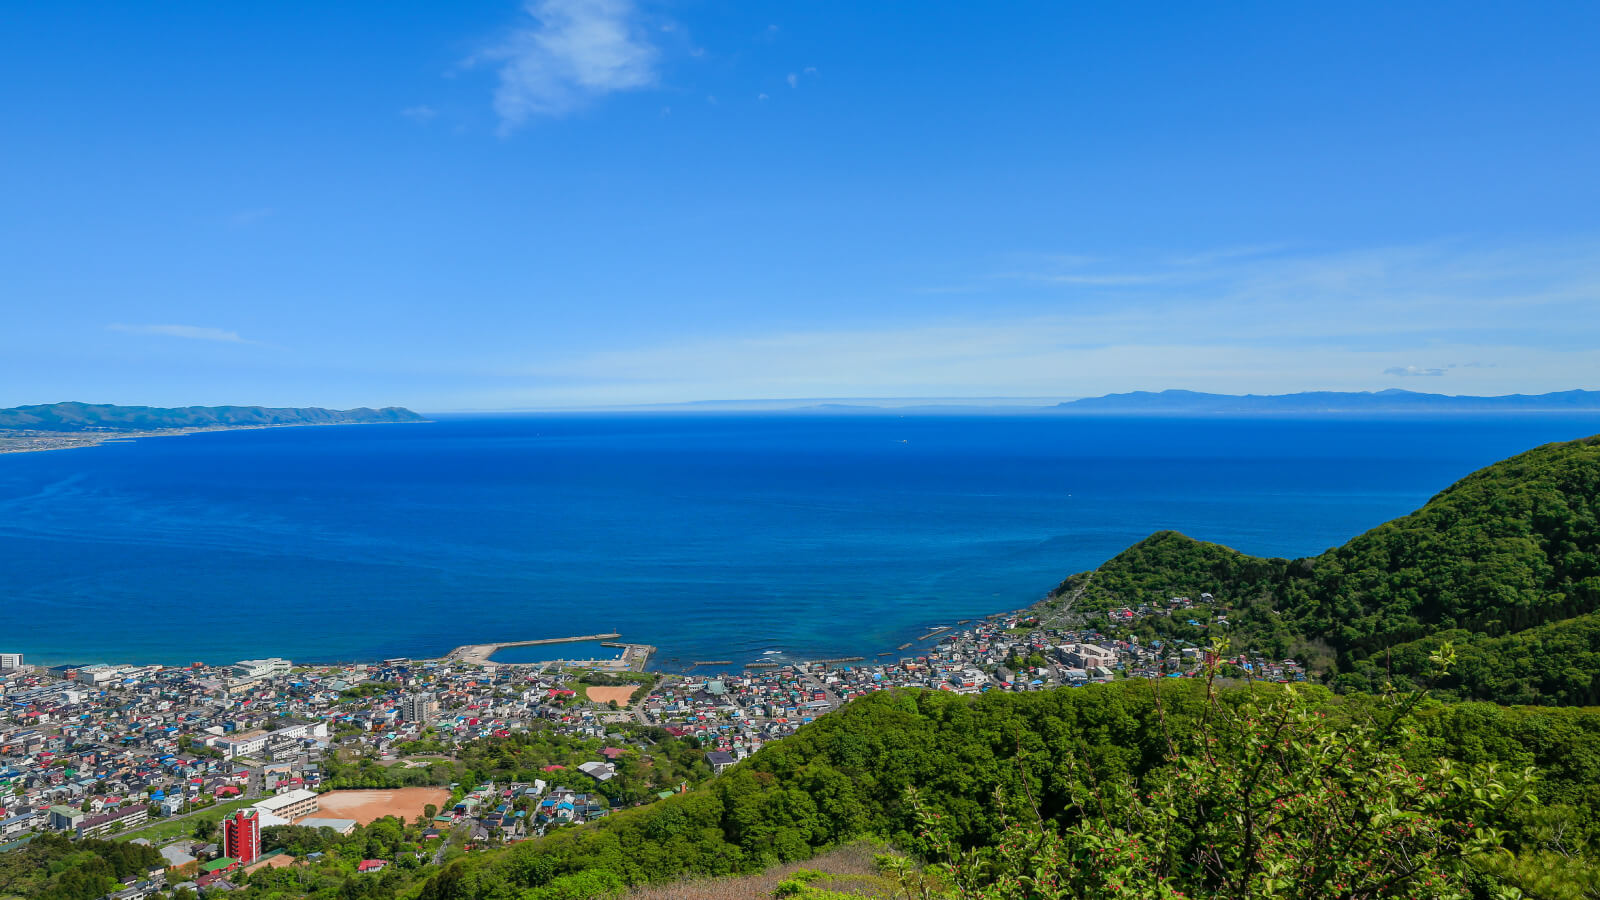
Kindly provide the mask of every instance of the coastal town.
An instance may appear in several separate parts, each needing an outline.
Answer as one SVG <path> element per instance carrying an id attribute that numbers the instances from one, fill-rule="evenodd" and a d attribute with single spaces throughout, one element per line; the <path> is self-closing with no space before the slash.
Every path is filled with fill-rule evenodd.
<path id="1" fill-rule="evenodd" d="M 1185 678 L 1202 672 L 1209 650 L 1184 642 L 1140 641 L 1118 627 L 1143 616 L 1187 616 L 1189 599 L 1109 612 L 1094 626 L 1051 629 L 1027 611 L 932 627 L 919 643 L 868 658 L 809 662 L 769 656 L 742 666 L 700 664 L 685 673 L 645 673 L 650 647 L 624 643 L 618 660 L 496 663 L 495 648 L 536 642 L 460 647 L 440 659 L 306 666 L 278 658 L 243 660 L 230 665 L 30 665 L 20 653 L 0 653 L 0 853 L 20 848 L 39 835 L 145 842 L 159 851 L 166 865 L 126 884 L 112 900 L 136 900 L 183 885 L 204 893 L 230 890 L 242 872 L 290 864 L 292 855 L 263 845 L 262 830 L 291 825 L 349 835 L 389 816 L 417 832 L 409 863 L 536 836 L 603 817 L 620 806 L 648 803 L 688 788 L 694 777 L 711 777 L 855 698 L 877 691 L 914 688 L 969 694 L 1079 686 L 1125 678 Z M 589 757 L 500 778 L 439 775 L 485 742 L 526 742 L 535 736 L 567 742 Z M 1245 654 L 1225 660 L 1256 679 L 1304 681 L 1300 663 Z M 669 742 L 694 748 L 692 768 L 669 767 Z M 375 857 L 358 861 L 373 872 L 400 859 Z"/>

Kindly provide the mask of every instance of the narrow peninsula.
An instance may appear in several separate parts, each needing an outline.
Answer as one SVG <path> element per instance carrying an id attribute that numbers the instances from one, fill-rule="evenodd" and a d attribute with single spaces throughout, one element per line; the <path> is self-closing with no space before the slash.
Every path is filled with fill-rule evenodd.
<path id="1" fill-rule="evenodd" d="M 397 407 L 332 410 L 320 408 L 277 408 L 257 406 L 234 406 L 169 408 L 66 402 L 0 409 L 0 453 L 26 452 L 90 446 L 111 440 L 212 431 L 314 425 L 387 424 L 428 422 L 424 417 L 408 409 Z"/>

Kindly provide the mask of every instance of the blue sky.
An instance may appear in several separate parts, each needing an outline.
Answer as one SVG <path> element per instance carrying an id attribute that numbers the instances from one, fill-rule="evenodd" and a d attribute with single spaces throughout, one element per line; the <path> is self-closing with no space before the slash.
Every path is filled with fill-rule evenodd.
<path id="1" fill-rule="evenodd" d="M 1391 388 L 1479 394 L 1600 387 L 1600 80 L 1592 52 L 1600 5 L 1527 3 L 1127 4 L 646 2 L 546 0 L 531 3 L 159 4 L 12 4 L 1 37 L 0 147 L 0 405 L 73 399 L 148 404 L 405 405 L 424 410 L 529 408 L 782 397 L 1065 397 L 1172 387 L 1235 392 Z"/>

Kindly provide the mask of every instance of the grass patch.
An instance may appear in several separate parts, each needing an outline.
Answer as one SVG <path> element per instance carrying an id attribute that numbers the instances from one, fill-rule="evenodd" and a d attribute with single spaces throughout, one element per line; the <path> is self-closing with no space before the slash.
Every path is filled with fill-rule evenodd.
<path id="1" fill-rule="evenodd" d="M 150 825 L 120 833 L 110 838 L 120 841 L 142 838 L 158 845 L 172 838 L 191 834 L 195 825 L 201 821 L 218 822 L 228 814 L 260 802 L 263 798 L 239 799 L 217 804 L 202 811 L 182 818 L 156 820 Z"/>
<path id="2" fill-rule="evenodd" d="M 892 879 L 886 878 L 879 872 L 875 859 L 878 854 L 894 852 L 889 846 L 860 839 L 806 861 L 786 864 L 755 875 L 709 879 L 688 879 L 668 884 L 642 887 L 627 896 L 628 900 L 744 900 L 773 897 L 782 885 L 793 883 L 848 896 L 889 899 L 898 896 Z M 804 892 L 793 896 L 805 897 Z"/>
<path id="3" fill-rule="evenodd" d="M 639 689 L 633 694 L 633 699 L 649 694 L 660 679 L 659 673 L 625 672 L 611 673 L 580 669 L 564 669 L 566 673 L 573 676 L 574 680 L 563 686 L 575 691 L 577 701 L 590 702 L 588 687 L 609 687 L 638 685 Z"/>

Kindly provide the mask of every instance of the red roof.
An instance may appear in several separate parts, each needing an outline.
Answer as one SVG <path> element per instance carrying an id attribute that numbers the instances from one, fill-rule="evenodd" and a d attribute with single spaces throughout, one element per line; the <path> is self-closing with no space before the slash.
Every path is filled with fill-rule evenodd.
<path id="1" fill-rule="evenodd" d="M 565 766 L 551 764 L 543 767 L 541 771 L 550 772 L 564 770 Z"/>
<path id="2" fill-rule="evenodd" d="M 361 862 L 358 867 L 358 872 L 363 872 L 379 870 L 383 868 L 388 864 L 386 860 L 368 859 Z"/>

